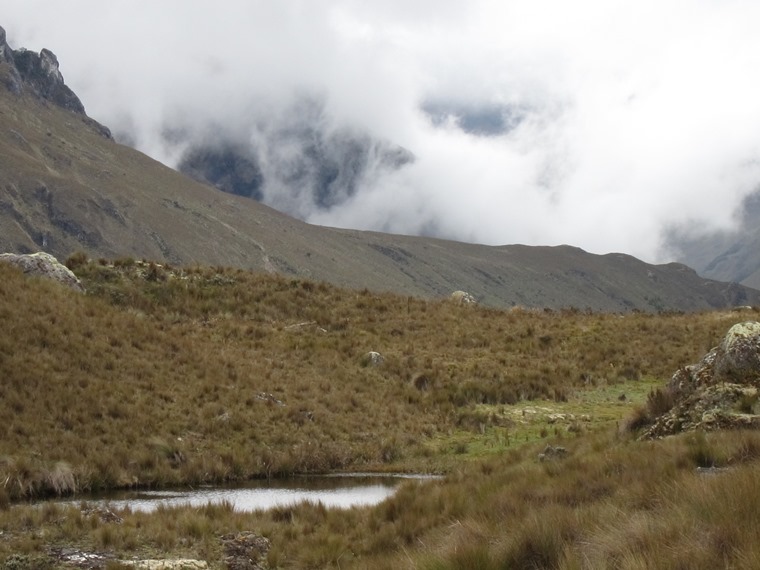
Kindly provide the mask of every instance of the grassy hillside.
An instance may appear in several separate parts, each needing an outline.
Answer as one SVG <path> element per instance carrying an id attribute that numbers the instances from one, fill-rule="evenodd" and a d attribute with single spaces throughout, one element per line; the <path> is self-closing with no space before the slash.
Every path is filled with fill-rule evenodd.
<path id="1" fill-rule="evenodd" d="M 126 259 L 112 263 L 75 256 L 68 260 L 89 291 L 84 296 L 45 281 L 24 278 L 16 269 L 0 264 L 0 418 L 4 431 L 0 446 L 0 561 L 23 568 L 54 567 L 52 552 L 69 545 L 125 557 L 197 556 L 223 568 L 220 535 L 250 529 L 271 538 L 270 565 L 275 568 L 753 568 L 758 564 L 755 517 L 760 500 L 755 474 L 760 438 L 754 433 L 691 434 L 656 442 L 637 442 L 620 428 L 639 408 L 652 388 L 664 382 L 678 367 L 697 361 L 736 322 L 757 318 L 757 311 L 653 314 L 611 314 L 570 311 L 501 310 L 340 288 L 321 283 L 222 268 L 174 268 Z M 449 474 L 443 481 L 407 484 L 395 498 L 375 508 L 333 512 L 318 506 L 293 507 L 260 514 L 233 513 L 230 507 L 162 510 L 153 515 L 125 513 L 120 525 L 73 507 L 10 507 L 12 499 L 106 488 L 225 481 L 306 472 L 353 469 L 434 471 Z M 539 463 L 535 457 L 547 443 L 567 447 L 567 459 Z M 699 475 L 696 466 L 732 467 L 714 475 Z M 373 366 L 367 352 L 381 352 L 384 362 Z"/>
<path id="2" fill-rule="evenodd" d="M 91 262 L 75 267 L 90 292 L 84 297 L 49 283 L 27 281 L 10 267 L 1 266 L 3 395 L 0 416 L 8 431 L 0 446 L 11 481 L 4 491 L 15 497 L 55 490 L 55 471 L 64 460 L 76 489 L 222 480 L 392 462 L 403 458 L 415 465 L 426 464 L 430 441 L 453 430 L 490 423 L 508 426 L 509 419 L 491 411 L 480 418 L 479 405 L 507 406 L 531 399 L 564 400 L 575 389 L 666 377 L 679 366 L 693 361 L 718 339 L 735 315 L 621 315 L 497 310 L 340 289 L 328 285 L 226 269 L 194 268 L 175 270 L 124 260 L 114 265 Z M 364 355 L 377 350 L 385 359 L 381 366 L 371 366 Z"/>

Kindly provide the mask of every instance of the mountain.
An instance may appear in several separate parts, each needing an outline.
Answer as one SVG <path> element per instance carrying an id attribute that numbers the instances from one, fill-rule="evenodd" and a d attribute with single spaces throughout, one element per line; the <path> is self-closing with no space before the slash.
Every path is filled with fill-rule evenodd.
<path id="1" fill-rule="evenodd" d="M 699 274 L 707 278 L 740 283 L 749 287 L 760 288 L 760 190 L 746 197 L 741 207 L 740 227 L 736 232 L 720 232 L 694 237 L 685 232 L 673 231 L 670 237 L 670 246 L 678 252 L 679 260 L 695 268 Z"/>
<path id="2" fill-rule="evenodd" d="M 197 180 L 208 183 L 221 190 L 255 199 L 297 218 L 304 219 L 312 212 L 329 210 L 353 197 L 362 183 L 385 172 L 397 170 L 414 161 L 414 155 L 406 149 L 383 140 L 379 140 L 355 128 L 330 126 L 325 114 L 324 101 L 316 97 L 301 95 L 282 112 L 240 121 L 236 134 L 214 126 L 198 132 L 189 132 L 185 129 L 168 130 L 172 144 L 184 147 L 177 169 Z"/>
<path id="3" fill-rule="evenodd" d="M 465 290 L 482 303 L 497 307 L 524 306 L 622 311 L 637 310 L 694 310 L 760 303 L 760 292 L 743 286 L 704 279 L 681 264 L 651 265 L 623 254 L 594 255 L 572 247 L 485 246 L 434 239 L 312 226 L 243 196 L 224 192 L 179 173 L 133 149 L 115 142 L 106 128 L 89 118 L 64 84 L 53 52 L 13 51 L 6 43 L 3 31 L 0 66 L 0 251 L 22 253 L 44 250 L 62 259 L 80 250 L 95 258 L 136 257 L 169 264 L 231 266 L 324 281 L 351 288 L 389 291 L 430 298 L 447 296 L 456 290 Z M 240 177 L 255 183 L 255 167 L 240 163 Z"/>

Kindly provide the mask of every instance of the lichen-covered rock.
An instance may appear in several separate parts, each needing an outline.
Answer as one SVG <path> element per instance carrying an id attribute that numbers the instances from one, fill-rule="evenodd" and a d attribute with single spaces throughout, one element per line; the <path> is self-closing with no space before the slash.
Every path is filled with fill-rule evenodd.
<path id="1" fill-rule="evenodd" d="M 642 438 L 654 438 L 697 429 L 708 430 L 745 427 L 760 427 L 760 417 L 757 413 L 758 388 L 760 388 L 760 322 L 747 322 L 733 325 L 719 345 L 708 352 L 699 363 L 678 369 L 660 395 L 672 403 L 669 409 L 655 418 L 653 422 L 642 434 Z"/>
<path id="2" fill-rule="evenodd" d="M 760 372 L 760 322 L 744 322 L 732 326 L 723 340 L 719 348 L 719 353 L 715 363 L 715 375 L 722 380 L 735 380 L 741 382 L 756 380 Z"/>
<path id="3" fill-rule="evenodd" d="M 474 296 L 467 292 L 459 290 L 452 292 L 450 299 L 454 302 L 458 304 L 477 304 L 477 301 Z"/>
<path id="4" fill-rule="evenodd" d="M 82 292 L 85 290 L 78 278 L 66 266 L 62 264 L 53 256 L 44 252 L 40 252 L 32 254 L 16 254 L 8 253 L 0 254 L 0 262 L 5 262 L 19 267 L 25 274 L 40 277 L 57 281 L 77 291 Z"/>

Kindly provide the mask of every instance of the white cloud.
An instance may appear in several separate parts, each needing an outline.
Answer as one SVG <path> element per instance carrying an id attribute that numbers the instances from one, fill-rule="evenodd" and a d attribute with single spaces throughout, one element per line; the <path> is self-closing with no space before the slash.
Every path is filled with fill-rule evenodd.
<path id="1" fill-rule="evenodd" d="M 672 225 L 690 223 L 705 229 L 729 228 L 741 199 L 756 188 L 760 175 L 760 60 L 760 38 L 753 26 L 760 16 L 760 4 L 743 1 L 534 1 L 295 1 L 99 1 L 6 0 L 2 22 L 12 47 L 49 48 L 58 55 L 64 75 L 91 115 L 115 129 L 130 130 L 139 148 L 169 163 L 178 149 L 167 147 L 161 133 L 167 125 L 206 130 L 210 122 L 250 138 L 263 132 L 255 125 L 288 109 L 295 93 L 315 93 L 324 97 L 327 128 L 356 127 L 409 148 L 418 158 L 415 164 L 390 175 L 368 176 L 358 195 L 329 210 L 306 211 L 307 219 L 317 223 L 409 233 L 435 232 L 441 236 L 486 243 L 573 244 L 595 252 L 624 251 L 651 261 L 661 259 L 662 232 Z M 504 135 L 484 137 L 463 132 L 451 123 L 435 127 L 419 107 L 427 100 L 518 109 L 524 120 Z"/>

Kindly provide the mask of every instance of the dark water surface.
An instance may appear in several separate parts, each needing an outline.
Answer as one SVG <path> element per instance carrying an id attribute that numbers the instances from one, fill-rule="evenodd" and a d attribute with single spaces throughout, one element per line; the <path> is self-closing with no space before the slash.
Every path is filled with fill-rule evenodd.
<path id="1" fill-rule="evenodd" d="M 352 474 L 345 475 L 309 476 L 249 482 L 243 485 L 220 487 L 205 487 L 150 491 L 122 491 L 90 496 L 61 502 L 72 504 L 88 503 L 106 505 L 114 509 L 128 507 L 134 511 L 151 512 L 163 506 L 189 505 L 197 507 L 225 502 L 230 503 L 236 511 L 246 511 L 263 510 L 306 502 L 320 503 L 329 508 L 348 508 L 356 506 L 371 506 L 379 503 L 394 494 L 401 483 L 406 480 L 431 480 L 439 477 L 427 475 L 386 475 Z"/>

